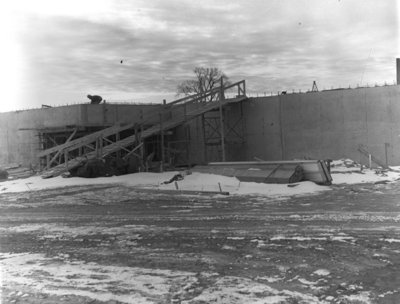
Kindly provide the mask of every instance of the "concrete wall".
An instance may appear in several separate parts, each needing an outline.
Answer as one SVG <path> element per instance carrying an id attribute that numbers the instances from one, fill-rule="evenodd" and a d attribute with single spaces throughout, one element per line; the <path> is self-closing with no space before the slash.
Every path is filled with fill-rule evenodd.
<path id="1" fill-rule="evenodd" d="M 51 127 L 59 127 L 67 125 L 78 125 L 80 116 L 80 110 L 79 106 L 72 106 L 68 107 L 49 108 L 12 112 L 0 113 L 0 164 L 9 164 L 13 163 L 20 164 L 27 166 L 36 163 L 36 155 L 39 148 L 39 138 L 37 129 L 41 129 Z"/>
<path id="2" fill-rule="evenodd" d="M 85 125 L 111 125 L 118 121 L 119 122 L 125 122 L 145 120 L 151 117 L 158 117 L 154 114 L 154 110 L 160 109 L 160 105 L 127 105 L 105 104 L 91 105 L 93 104 L 87 104 L 83 105 L 79 105 L 80 109 L 80 124 Z"/>
<path id="3" fill-rule="evenodd" d="M 88 104 L 76 105 L 11 112 L 4 113 L 0 113 L 0 165 L 15 163 L 27 166 L 36 164 L 38 160 L 36 156 L 39 150 L 39 129 L 50 128 L 59 128 L 67 126 L 80 126 L 87 127 L 112 125 L 116 122 L 128 122 L 142 119 L 148 119 L 160 105 L 128 105 L 106 104 L 93 105 Z"/>
<path id="4" fill-rule="evenodd" d="M 250 160 L 256 157 L 268 160 L 303 158 L 335 159 L 342 158 L 351 158 L 357 161 L 366 161 L 357 150 L 360 144 L 365 145 L 371 153 L 383 161 L 386 162 L 385 143 L 389 144 L 387 151 L 387 159 L 390 164 L 400 164 L 400 137 L 400 86 L 387 86 L 383 87 L 338 90 L 299 94 L 292 94 L 260 98 L 251 98 L 249 102 L 244 103 L 244 108 L 246 120 L 246 159 Z"/>
<path id="5" fill-rule="evenodd" d="M 387 157 L 389 164 L 400 166 L 400 86 L 386 86 L 380 87 L 328 91 L 255 98 L 251 98 L 241 104 L 232 104 L 224 108 L 225 118 L 226 138 L 230 143 L 226 145 L 226 160 L 252 160 L 256 157 L 267 160 L 275 160 L 301 158 L 333 159 L 349 158 L 366 163 L 366 159 L 356 150 L 360 144 L 365 145 L 373 155 L 385 162 Z M 118 121 L 132 121 L 153 118 L 159 122 L 158 110 L 161 105 L 124 105 L 106 104 L 94 105 L 86 104 L 63 107 L 4 113 L 0 113 L 0 165 L 8 163 L 35 164 L 39 146 L 37 129 L 61 127 L 67 125 L 90 126 L 102 126 L 111 125 Z M 192 163 L 200 163 L 204 161 L 204 142 L 201 118 L 197 118 L 176 129 L 170 137 L 174 141 L 184 140 L 187 133 L 190 137 L 190 157 Z M 227 132 L 234 124 L 237 132 L 244 135 L 244 143 L 236 136 Z M 216 151 L 210 160 L 220 160 L 221 148 L 216 146 Z M 389 144 L 386 152 L 384 144 Z M 166 114 L 173 117 L 176 113 Z"/>

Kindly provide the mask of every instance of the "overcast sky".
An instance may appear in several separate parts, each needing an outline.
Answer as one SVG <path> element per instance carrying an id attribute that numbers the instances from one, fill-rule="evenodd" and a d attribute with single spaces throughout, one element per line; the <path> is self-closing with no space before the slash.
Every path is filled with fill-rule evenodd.
<path id="1" fill-rule="evenodd" d="M 396 78 L 395 58 L 400 57 L 399 16 L 399 3 L 395 0 L 204 0 L 197 1 L 187 0 L 58 0 L 13 0 L 6 7 L 2 3 L 0 31 L 2 41 L 0 81 L 2 85 L 0 111 L 5 111 L 39 107 L 43 104 L 53 105 L 87 102 L 86 94 L 99 94 L 109 101 L 124 99 L 140 101 L 160 101 L 164 98 L 171 100 L 178 84 L 183 80 L 192 77 L 194 66 L 219 67 L 234 81 L 246 79 L 248 91 L 257 93 L 311 89 L 314 79 L 320 90 L 324 88 L 393 83 Z"/>

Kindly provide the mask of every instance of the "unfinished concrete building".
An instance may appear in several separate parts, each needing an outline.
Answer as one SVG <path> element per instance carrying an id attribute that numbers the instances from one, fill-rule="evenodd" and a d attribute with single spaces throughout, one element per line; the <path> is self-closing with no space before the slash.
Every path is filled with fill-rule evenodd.
<path id="1" fill-rule="evenodd" d="M 103 159 L 115 165 L 122 164 L 131 172 L 152 168 L 154 170 L 205 163 L 212 161 L 232 161 L 255 160 L 328 159 L 351 158 L 366 164 L 366 154 L 371 153 L 377 162 L 393 165 L 400 165 L 400 120 L 400 85 L 333 90 L 304 93 L 293 93 L 274 96 L 250 97 L 246 95 L 245 80 L 224 87 L 216 88 L 206 93 L 185 97 L 172 102 L 157 105 L 99 104 L 85 104 L 0 113 L 0 164 L 14 163 L 47 171 L 54 175 L 73 169 L 90 159 Z"/>

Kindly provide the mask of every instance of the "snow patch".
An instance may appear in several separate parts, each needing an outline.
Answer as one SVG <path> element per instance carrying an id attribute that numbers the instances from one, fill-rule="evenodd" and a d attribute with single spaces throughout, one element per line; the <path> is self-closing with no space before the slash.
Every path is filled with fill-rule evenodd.
<path id="1" fill-rule="evenodd" d="M 9 255 L 0 254 L 0 265 L 3 276 L 3 285 L 15 284 L 24 285 L 45 293 L 61 296 L 71 294 L 72 289 L 74 295 L 88 297 L 100 301 L 116 301 L 135 304 L 154 303 L 154 298 L 163 298 L 169 293 L 171 285 L 185 285 L 192 280 L 196 280 L 195 273 L 188 272 L 153 269 L 149 269 L 134 267 L 107 266 L 94 263 L 85 263 L 81 261 L 67 261 L 53 260 L 41 254 L 26 254 Z M 118 294 L 113 293 L 118 289 Z"/>
<path id="2" fill-rule="evenodd" d="M 302 303 L 317 304 L 315 303 L 326 304 L 328 302 L 319 300 L 316 296 L 299 292 L 275 289 L 267 285 L 255 282 L 249 279 L 236 277 L 227 276 L 217 280 L 213 285 L 204 290 L 201 294 L 190 300 L 182 301 L 181 304 L 209 303 L 228 304 L 240 304 L 244 303 L 261 304 L 267 303 L 271 304 L 286 303 L 297 300 Z"/>
<path id="3" fill-rule="evenodd" d="M 330 275 L 330 271 L 325 269 L 319 269 L 315 271 L 312 273 L 319 276 L 326 276 Z"/>
<path id="4" fill-rule="evenodd" d="M 311 294 L 294 291 L 275 289 L 265 284 L 247 278 L 228 276 L 218 278 L 210 285 L 204 287 L 199 294 L 189 300 L 183 300 L 185 293 L 190 292 L 198 285 L 198 276 L 208 277 L 219 275 L 212 273 L 196 273 L 181 271 L 100 265 L 94 262 L 87 263 L 77 260 L 69 261 L 67 255 L 63 255 L 64 259 L 56 258 L 57 259 L 48 258 L 41 254 L 23 253 L 25 254 L 0 254 L 0 265 L 3 277 L 2 285 L 7 288 L 22 286 L 38 292 L 60 296 L 73 294 L 77 296 L 83 296 L 99 301 L 116 301 L 124 303 L 140 304 L 155 303 L 170 296 L 172 286 L 178 290 L 172 295 L 172 300 L 177 299 L 180 304 L 193 304 L 201 302 L 208 303 L 230 304 L 253 303 L 282 303 L 297 300 L 303 303 L 319 303 L 328 304 Z M 265 278 L 266 282 L 279 281 L 272 278 Z"/>
<path id="5" fill-rule="evenodd" d="M 357 163 L 350 159 L 342 159 L 340 160 L 336 160 L 331 163 L 331 175 L 333 179 L 333 184 L 348 184 L 369 183 L 373 183 L 381 181 L 387 181 L 391 182 L 399 179 L 400 175 L 400 171 L 393 167 L 392 166 L 393 171 L 379 171 L 371 169 L 365 168 L 361 170 L 361 166 Z"/>
<path id="6" fill-rule="evenodd" d="M 395 239 L 391 238 L 387 239 L 386 238 L 382 238 L 379 240 L 391 243 L 400 243 L 400 239 Z"/>
<path id="7" fill-rule="evenodd" d="M 277 276 L 273 276 L 275 277 L 256 277 L 256 280 L 265 281 L 269 282 L 267 283 L 272 283 L 281 281 L 284 279 Z"/>
<path id="8" fill-rule="evenodd" d="M 325 241 L 328 239 L 325 237 L 312 237 L 296 236 L 292 236 L 278 235 L 270 238 L 270 241 L 279 241 L 283 240 L 298 241 L 310 241 L 314 240 L 321 241 Z"/>
<path id="9" fill-rule="evenodd" d="M 362 292 L 358 294 L 357 294 L 341 296 L 340 299 L 350 301 L 349 304 L 355 302 L 353 303 L 362 304 L 371 304 L 373 303 L 370 297 L 370 292 Z"/>

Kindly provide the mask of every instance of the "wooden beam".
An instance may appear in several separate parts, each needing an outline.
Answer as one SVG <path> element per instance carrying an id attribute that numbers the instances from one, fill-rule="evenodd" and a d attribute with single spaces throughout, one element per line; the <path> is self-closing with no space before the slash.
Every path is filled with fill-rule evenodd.
<path id="1" fill-rule="evenodd" d="M 130 152 L 130 150 L 126 148 L 121 145 L 118 144 L 118 142 L 114 142 L 106 138 L 103 138 L 103 139 L 111 144 L 114 144 L 118 146 L 122 149 L 128 152 Z"/>
<path id="2" fill-rule="evenodd" d="M 56 158 L 60 156 L 63 151 L 64 150 L 59 150 L 53 157 L 48 164 L 48 167 L 50 167 L 52 163 L 56 160 Z M 65 143 L 67 143 L 72 140 L 72 139 L 75 135 L 78 129 L 76 128 L 75 128 L 71 135 L 68 138 Z"/>
<path id="3" fill-rule="evenodd" d="M 71 141 L 45 150 L 38 153 L 38 156 L 41 157 L 64 149 L 68 147 L 71 150 L 78 148 L 88 143 L 95 142 L 97 138 L 101 136 L 106 137 L 114 134 L 121 131 L 129 129 L 133 127 L 134 123 L 123 124 L 117 124 L 111 127 L 98 131 L 77 139 Z"/>
<path id="4" fill-rule="evenodd" d="M 45 138 L 46 136 L 48 140 L 49 139 L 53 144 L 57 146 L 58 145 L 56 141 L 50 136 L 46 134 Z"/>
<path id="5" fill-rule="evenodd" d="M 144 143 L 141 143 L 137 146 L 126 155 L 122 158 L 125 160 L 132 154 L 136 154 L 134 155 L 140 156 L 135 153 L 133 152 L 135 152 L 139 149 L 142 148 L 143 144 Z"/>
<path id="6" fill-rule="evenodd" d="M 89 144 L 88 144 L 83 145 L 88 148 L 93 150 L 94 152 L 96 148 Z"/>

